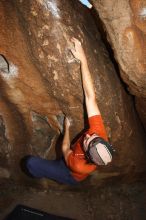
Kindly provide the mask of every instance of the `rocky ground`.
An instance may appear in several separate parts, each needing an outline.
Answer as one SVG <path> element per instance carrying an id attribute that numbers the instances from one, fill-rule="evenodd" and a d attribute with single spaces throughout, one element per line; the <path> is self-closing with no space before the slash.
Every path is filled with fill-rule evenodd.
<path id="1" fill-rule="evenodd" d="M 16 205 L 21 204 L 53 214 L 67 217 L 72 218 L 78 220 L 98 220 L 96 219 L 105 220 L 146 220 L 146 214 L 145 210 L 146 204 L 146 189 L 144 183 L 138 183 L 126 185 L 111 185 L 96 189 L 89 189 L 80 191 L 80 188 L 57 188 L 57 184 L 55 187 L 53 185 L 47 190 L 39 188 L 25 187 L 18 185 L 11 183 L 11 186 L 7 184 L 2 184 L 0 192 L 0 219 L 3 220 L 7 214 L 11 212 Z"/>

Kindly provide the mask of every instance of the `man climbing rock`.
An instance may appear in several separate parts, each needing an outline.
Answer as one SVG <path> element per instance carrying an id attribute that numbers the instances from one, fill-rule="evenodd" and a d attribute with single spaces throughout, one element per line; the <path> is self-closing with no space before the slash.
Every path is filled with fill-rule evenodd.
<path id="1" fill-rule="evenodd" d="M 69 184 L 73 185 L 78 183 L 86 178 L 91 172 L 95 171 L 99 167 L 97 166 L 106 165 L 112 161 L 113 150 L 112 146 L 108 142 L 108 140 L 105 129 L 99 109 L 96 100 L 95 94 L 94 87 L 91 76 L 88 66 L 86 57 L 82 46 L 79 40 L 72 38 L 71 42 L 73 46 L 71 49 L 72 54 L 76 59 L 80 61 L 81 67 L 82 81 L 83 87 L 88 118 L 89 127 L 87 131 L 72 145 L 70 143 L 69 131 L 70 127 L 70 123 L 67 117 L 65 118 L 64 123 L 64 136 L 63 140 L 62 145 L 63 158 L 58 160 L 48 160 L 37 157 L 31 156 L 27 161 L 26 165 L 28 170 L 32 176 L 39 178 L 43 178 L 43 177 L 51 179 L 61 183 Z"/>

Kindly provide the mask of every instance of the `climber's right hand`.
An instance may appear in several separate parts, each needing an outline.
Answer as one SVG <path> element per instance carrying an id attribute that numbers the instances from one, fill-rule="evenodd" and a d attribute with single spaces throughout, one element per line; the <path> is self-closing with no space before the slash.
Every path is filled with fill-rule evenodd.
<path id="1" fill-rule="evenodd" d="M 73 48 L 72 46 L 71 51 L 73 55 L 73 56 L 81 62 L 87 61 L 86 60 L 86 56 L 83 48 L 81 42 L 77 39 L 73 37 L 71 40 L 72 44 L 73 42 Z"/>

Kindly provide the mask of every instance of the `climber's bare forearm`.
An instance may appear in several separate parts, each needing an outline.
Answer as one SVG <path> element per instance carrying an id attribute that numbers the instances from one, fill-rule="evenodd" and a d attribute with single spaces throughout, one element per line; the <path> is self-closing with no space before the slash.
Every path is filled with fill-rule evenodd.
<path id="1" fill-rule="evenodd" d="M 62 150 L 65 160 L 67 161 L 68 156 L 72 151 L 70 148 L 70 141 L 69 128 L 66 128 L 65 131 L 63 140 L 62 145 Z"/>

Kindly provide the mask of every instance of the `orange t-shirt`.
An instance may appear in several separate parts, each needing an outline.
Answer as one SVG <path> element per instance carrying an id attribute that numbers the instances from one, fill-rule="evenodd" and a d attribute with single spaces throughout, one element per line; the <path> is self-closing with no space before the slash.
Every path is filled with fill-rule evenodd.
<path id="1" fill-rule="evenodd" d="M 101 115 L 96 115 L 94 116 L 93 116 L 88 119 L 89 123 L 89 128 L 77 141 L 73 146 L 71 146 L 73 152 L 70 153 L 67 159 L 67 164 L 71 171 L 71 173 L 73 176 L 77 181 L 81 181 L 83 180 L 92 172 L 97 168 L 97 166 L 93 164 L 89 164 L 85 157 L 85 156 L 84 152 L 82 148 L 84 136 L 86 134 L 92 135 L 91 134 L 95 133 L 107 141 L 108 140 L 107 136 Z"/>

